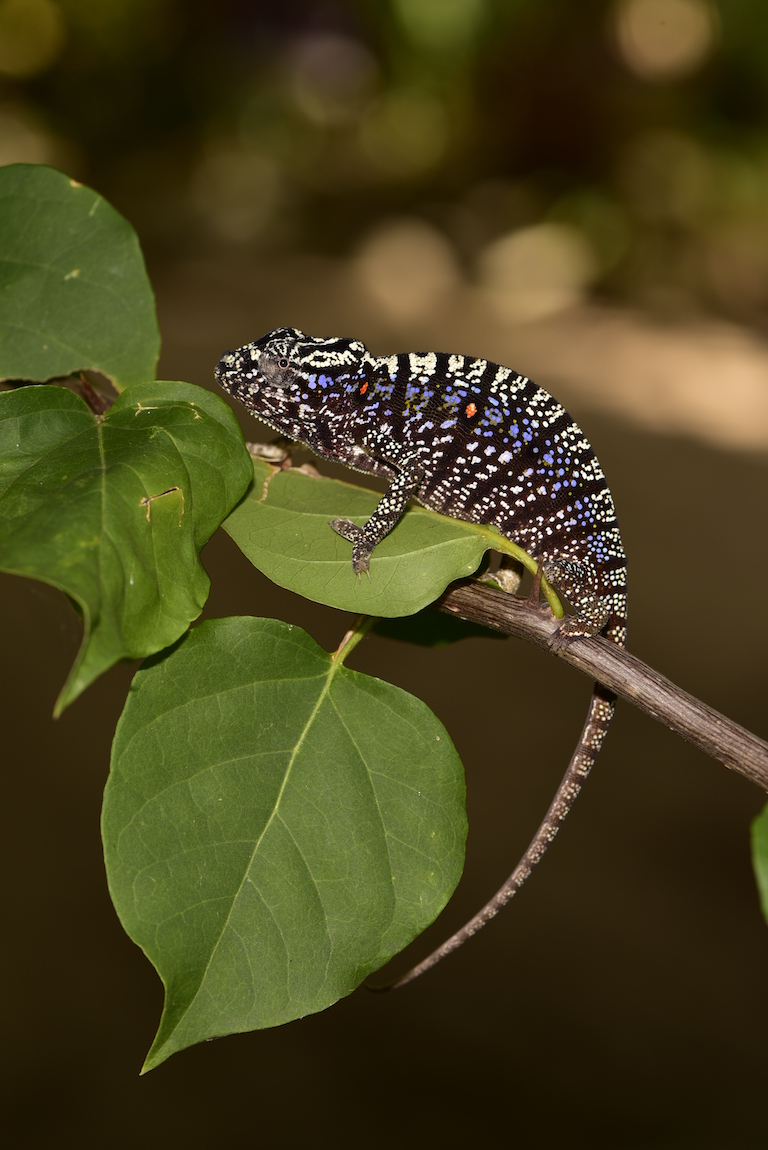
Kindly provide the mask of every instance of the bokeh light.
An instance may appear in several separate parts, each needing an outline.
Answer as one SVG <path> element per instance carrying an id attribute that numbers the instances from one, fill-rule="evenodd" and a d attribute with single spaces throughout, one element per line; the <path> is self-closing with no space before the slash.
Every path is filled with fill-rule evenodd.
<path id="1" fill-rule="evenodd" d="M 487 0 L 394 0 L 395 10 L 408 35 L 415 41 L 433 49 L 454 49 L 467 46 L 468 41 L 476 30 L 483 24 L 487 11 Z"/>
<path id="2" fill-rule="evenodd" d="M 65 38 L 65 25 L 59 8 L 50 0 L 0 0 L 0 72 L 8 76 L 22 78 L 34 76 L 50 67 L 63 49 Z"/>
<path id="3" fill-rule="evenodd" d="M 616 38 L 623 59 L 627 66 L 638 75 L 649 80 L 671 79 L 686 75 L 700 66 L 711 52 L 716 37 L 717 25 L 716 12 L 707 0 L 623 0 L 617 6 L 614 17 Z"/>
<path id="4" fill-rule="evenodd" d="M 46 130 L 35 114 L 19 103 L 0 104 L 0 165 L 15 163 L 36 163 L 65 166 L 68 160 L 72 158 Z"/>
<path id="5" fill-rule="evenodd" d="M 412 219 L 388 221 L 366 239 L 356 257 L 354 268 L 357 282 L 388 320 L 399 322 L 416 322 L 434 313 L 461 284 L 461 276 L 456 257 L 446 238 L 426 222 Z"/>
<path id="6" fill-rule="evenodd" d="M 618 178 L 628 200 L 636 211 L 645 218 L 669 221 L 691 222 L 700 217 L 711 194 L 710 183 L 711 174 L 709 161 L 705 151 L 697 141 L 684 133 L 662 130 L 643 134 L 630 141 L 620 159 L 618 170 Z"/>
<path id="7" fill-rule="evenodd" d="M 518 323 L 541 319 L 577 304 L 583 297 L 597 270 L 595 257 L 588 239 L 584 233 L 572 225 L 559 223 L 544 223 L 513 232 L 494 241 L 481 253 L 479 261 L 480 281 L 491 305 L 502 318 Z"/>
<path id="8" fill-rule="evenodd" d="M 416 88 L 393 89 L 371 107 L 361 126 L 361 143 L 363 152 L 369 164 L 389 179 L 408 178 L 427 172 L 439 162 L 448 143 L 449 125 L 443 105 L 433 94 Z"/>
<path id="9" fill-rule="evenodd" d="M 263 235 L 272 223 L 282 192 L 281 170 L 272 158 L 257 151 L 234 146 L 217 146 L 205 154 L 192 180 L 190 191 L 191 203 L 215 234 L 232 243 L 249 242 Z"/>
<path id="10" fill-rule="evenodd" d="M 367 47 L 352 37 L 326 33 L 322 33 L 298 39 L 292 54 L 292 81 L 293 95 L 299 109 L 310 119 L 320 124 L 336 124 L 359 118 L 375 86 L 379 70 L 375 57 Z"/>

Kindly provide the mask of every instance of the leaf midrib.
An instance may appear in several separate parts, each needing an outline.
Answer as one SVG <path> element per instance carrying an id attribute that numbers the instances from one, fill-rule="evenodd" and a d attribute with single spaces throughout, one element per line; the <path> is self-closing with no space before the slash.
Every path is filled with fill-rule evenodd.
<path id="1" fill-rule="evenodd" d="M 235 906 L 248 878 L 260 846 L 269 828 L 279 813 L 279 807 L 300 748 L 323 703 L 328 696 L 331 684 L 336 674 L 342 666 L 341 662 L 331 660 L 325 678 L 325 683 L 295 745 L 271 813 L 253 848 L 247 865 L 244 869 L 242 878 L 232 897 L 229 911 L 220 929 L 217 940 L 201 973 L 197 989 L 175 1023 L 173 1029 L 163 1042 L 163 1046 L 167 1045 L 172 1034 L 176 1032 L 184 1019 L 192 1008 L 201 990 L 225 933 L 230 924 Z"/>

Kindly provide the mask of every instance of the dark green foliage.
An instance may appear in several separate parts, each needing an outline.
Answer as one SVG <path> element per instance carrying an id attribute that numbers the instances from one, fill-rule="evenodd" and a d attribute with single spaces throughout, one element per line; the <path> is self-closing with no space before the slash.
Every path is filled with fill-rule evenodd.
<path id="1" fill-rule="evenodd" d="M 210 582 L 198 559 L 201 548 L 253 481 L 254 469 L 234 416 L 221 398 L 184 382 L 132 382 L 154 369 L 157 346 L 154 307 L 134 232 L 101 198 L 52 170 L 21 168 L 0 172 L 0 190 L 13 205 L 0 228 L 0 360 L 7 375 L 33 380 L 96 366 L 127 390 L 100 416 L 69 388 L 49 385 L 0 390 L 0 569 L 46 581 L 64 590 L 83 619 L 83 645 L 55 708 L 57 714 L 116 660 L 155 655 L 136 676 L 116 737 L 102 820 L 110 890 L 127 931 L 144 949 L 167 985 L 166 1007 L 146 1069 L 205 1037 L 275 1025 L 326 1008 L 419 935 L 445 905 L 461 875 L 466 833 L 463 769 L 448 734 L 424 704 L 393 686 L 351 671 L 299 630 L 272 620 L 238 618 L 207 622 L 172 647 L 205 605 Z M 250 497 L 233 523 L 256 537 L 245 548 L 315 589 L 327 578 L 326 544 L 349 551 L 327 526 L 329 498 L 345 512 L 364 515 L 372 493 L 287 471 L 274 477 L 267 506 Z M 418 585 L 424 531 L 444 561 L 429 587 L 444 586 L 460 552 L 461 572 L 474 569 L 488 544 L 434 515 L 415 517 L 402 536 L 406 554 L 384 561 L 383 605 L 393 606 L 404 576 Z M 333 560 L 331 576 L 351 600 L 359 590 L 346 553 Z M 438 592 L 418 590 L 403 608 L 412 611 Z M 257 464 L 258 494 L 274 472 Z M 300 556 L 307 547 L 322 557 L 319 568 Z M 290 511 L 296 493 L 309 507 Z"/>
<path id="2" fill-rule="evenodd" d="M 74 700 L 91 681 L 121 658 L 141 658 L 174 642 L 200 612 L 208 595 L 209 580 L 199 561 L 198 552 L 247 486 L 250 475 L 249 458 L 232 412 L 218 397 L 187 383 L 152 383 L 130 386 L 103 417 L 96 417 L 79 397 L 60 387 L 28 387 L 0 394 L 0 567 L 8 572 L 35 577 L 57 586 L 76 600 L 83 613 L 84 633 L 81 650 L 57 704 L 57 713 Z"/>

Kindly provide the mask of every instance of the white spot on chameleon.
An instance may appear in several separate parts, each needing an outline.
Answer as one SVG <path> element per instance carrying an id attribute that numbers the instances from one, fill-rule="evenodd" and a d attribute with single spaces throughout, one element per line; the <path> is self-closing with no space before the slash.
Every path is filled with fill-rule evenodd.
<path id="1" fill-rule="evenodd" d="M 420 355 L 416 353 L 409 353 L 409 363 L 412 374 L 416 376 L 425 373 L 429 376 L 435 375 L 437 365 L 437 358 L 436 353 L 431 352 L 424 355 Z"/>

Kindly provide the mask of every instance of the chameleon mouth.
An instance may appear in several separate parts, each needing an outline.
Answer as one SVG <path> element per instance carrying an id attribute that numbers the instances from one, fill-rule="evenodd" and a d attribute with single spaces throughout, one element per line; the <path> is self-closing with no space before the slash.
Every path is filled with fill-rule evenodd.
<path id="1" fill-rule="evenodd" d="M 214 375 L 218 382 L 224 386 L 230 375 L 234 375 L 237 371 L 239 363 L 239 358 L 235 352 L 231 351 L 227 351 L 221 357 L 214 369 Z"/>
<path id="2" fill-rule="evenodd" d="M 251 359 L 245 360 L 239 351 L 226 351 L 214 368 L 214 376 L 221 387 L 230 394 L 237 398 L 247 395 L 253 395 L 257 393 L 264 381 L 262 376 Z"/>

